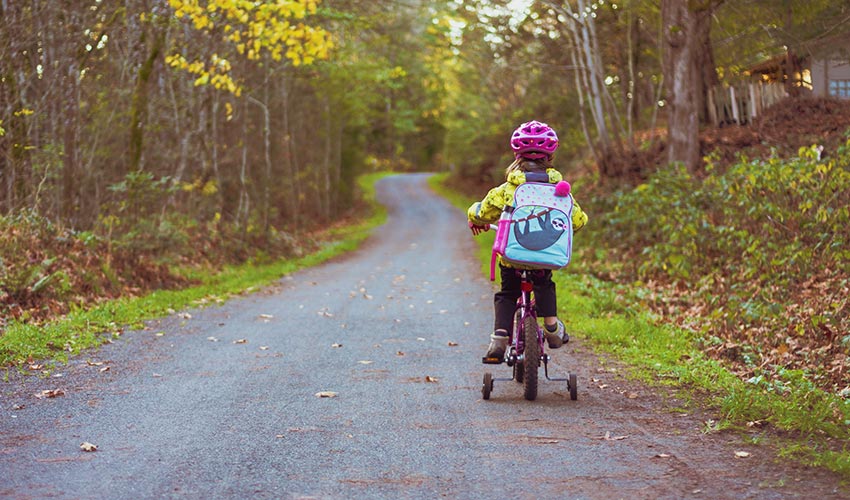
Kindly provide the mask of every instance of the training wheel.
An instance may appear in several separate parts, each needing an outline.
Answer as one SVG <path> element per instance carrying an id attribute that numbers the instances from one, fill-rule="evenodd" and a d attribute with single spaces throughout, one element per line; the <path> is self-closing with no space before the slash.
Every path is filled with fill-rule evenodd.
<path id="1" fill-rule="evenodd" d="M 576 374 L 570 373 L 569 376 L 569 383 L 570 399 L 574 401 L 577 400 L 577 378 Z"/>
<path id="2" fill-rule="evenodd" d="M 494 383 L 492 374 L 489 372 L 485 372 L 483 379 L 482 392 L 482 396 L 484 400 L 489 400 L 491 392 L 493 388 Z"/>

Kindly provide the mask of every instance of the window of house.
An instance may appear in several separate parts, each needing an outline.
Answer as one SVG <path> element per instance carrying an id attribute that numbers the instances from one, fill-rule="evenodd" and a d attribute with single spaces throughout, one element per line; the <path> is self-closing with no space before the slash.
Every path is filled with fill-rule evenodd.
<path id="1" fill-rule="evenodd" d="M 839 80 L 832 79 L 829 83 L 829 95 L 842 98 L 850 98 L 850 80 L 845 79 Z"/>

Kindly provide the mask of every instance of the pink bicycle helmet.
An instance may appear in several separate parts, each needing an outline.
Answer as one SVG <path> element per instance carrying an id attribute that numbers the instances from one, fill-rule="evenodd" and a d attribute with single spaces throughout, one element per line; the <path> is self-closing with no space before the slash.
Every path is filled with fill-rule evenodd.
<path id="1" fill-rule="evenodd" d="M 513 133 L 510 142 L 516 157 L 521 157 L 534 160 L 544 158 L 550 159 L 557 148 L 559 144 L 558 138 L 554 130 L 546 124 L 535 120 L 521 124 Z"/>

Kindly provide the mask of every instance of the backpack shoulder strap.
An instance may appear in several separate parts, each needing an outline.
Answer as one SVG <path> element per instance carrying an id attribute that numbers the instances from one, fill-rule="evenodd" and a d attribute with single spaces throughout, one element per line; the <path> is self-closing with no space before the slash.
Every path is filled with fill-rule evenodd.
<path id="1" fill-rule="evenodd" d="M 549 177 L 548 173 L 544 172 L 527 172 L 525 176 L 527 182 L 532 182 L 549 183 Z"/>

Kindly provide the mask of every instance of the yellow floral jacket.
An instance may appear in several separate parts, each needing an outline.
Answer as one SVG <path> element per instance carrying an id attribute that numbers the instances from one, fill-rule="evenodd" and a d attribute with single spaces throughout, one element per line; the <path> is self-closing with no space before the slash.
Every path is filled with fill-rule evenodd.
<path id="1" fill-rule="evenodd" d="M 470 206 L 467 212 L 469 221 L 475 224 L 483 225 L 498 222 L 504 208 L 512 204 L 514 192 L 518 186 L 526 182 L 526 174 L 521 171 L 514 171 L 509 174 L 506 182 L 490 190 L 483 200 Z M 573 231 L 578 231 L 587 223 L 588 217 L 573 197 L 574 206 L 572 214 Z M 554 184 L 562 180 L 562 174 L 554 168 L 549 168 L 546 172 L 549 178 L 549 182 Z"/>

